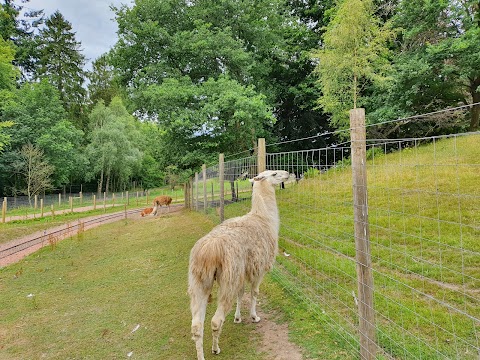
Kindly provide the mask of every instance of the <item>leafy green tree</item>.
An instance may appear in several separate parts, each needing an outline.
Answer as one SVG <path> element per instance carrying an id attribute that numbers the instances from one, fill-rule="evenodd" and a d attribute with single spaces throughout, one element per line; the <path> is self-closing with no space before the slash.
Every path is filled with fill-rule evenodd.
<path id="1" fill-rule="evenodd" d="M 75 179 L 78 170 L 85 162 L 81 154 L 81 142 L 83 138 L 83 132 L 74 127 L 72 123 L 66 120 L 66 114 L 55 88 L 46 81 L 42 81 L 38 83 L 25 83 L 15 94 L 13 101 L 5 107 L 3 115 L 5 120 L 15 122 L 15 126 L 4 131 L 10 136 L 10 144 L 6 147 L 4 156 L 0 159 L 1 166 L 6 172 L 1 172 L 0 179 L 0 186 L 12 189 L 17 188 L 16 182 L 18 180 L 7 175 L 13 172 L 11 168 L 17 159 L 15 154 L 19 152 L 24 144 L 30 143 L 42 151 L 46 160 L 55 170 L 51 178 L 54 186 L 59 187 Z"/>
<path id="2" fill-rule="evenodd" d="M 19 5 L 11 0 L 4 0 L 0 7 L 0 35 L 5 40 L 10 41 L 14 44 L 15 52 L 14 64 L 20 68 L 22 72 L 22 76 L 23 80 L 29 79 L 35 74 L 36 68 L 36 63 L 38 59 L 35 43 L 36 39 L 36 30 L 44 22 L 43 10 L 33 10 L 23 5 Z M 29 2 L 29 0 L 22 0 L 21 3 L 24 4 Z"/>
<path id="3" fill-rule="evenodd" d="M 98 101 L 103 100 L 105 105 L 109 105 L 113 97 L 120 95 L 121 89 L 112 67 L 108 59 L 108 55 L 104 54 L 92 62 L 92 70 L 87 73 L 89 81 L 88 87 L 89 99 L 92 104 L 96 104 Z"/>
<path id="4" fill-rule="evenodd" d="M 120 98 L 114 98 L 107 108 L 101 100 L 95 107 L 89 117 L 91 129 L 90 138 L 90 142 L 87 146 L 86 151 L 87 156 L 90 161 L 90 169 L 87 175 L 87 180 L 95 178 L 97 179 L 99 194 L 104 188 L 107 194 L 113 181 L 115 178 L 118 187 L 124 186 L 136 173 L 140 172 L 142 159 L 142 154 L 135 144 L 137 139 L 140 135 L 135 125 L 135 120 L 126 110 Z"/>
<path id="5" fill-rule="evenodd" d="M 363 89 L 371 82 L 380 82 L 385 80 L 384 76 L 389 66 L 386 42 L 393 37 L 393 33 L 387 25 L 382 25 L 376 16 L 372 0 L 343 0 L 339 4 L 337 9 L 328 25 L 324 36 L 322 49 L 313 53 L 319 60 L 316 70 L 319 76 L 319 81 L 322 91 L 322 95 L 319 101 L 324 110 L 332 114 L 332 124 L 339 127 L 344 128 L 348 125 L 348 110 L 363 104 Z"/>
<path id="6" fill-rule="evenodd" d="M 429 1 L 424 0 L 409 3 L 401 2 L 396 18 L 403 31 L 403 53 L 408 61 L 412 59 L 419 59 L 430 68 L 429 76 L 430 80 L 424 83 L 418 83 L 418 88 L 422 91 L 428 91 L 421 104 L 425 111 L 456 105 L 460 102 L 467 104 L 480 102 L 480 69 L 478 65 L 480 61 L 480 9 L 478 1 L 469 0 L 461 1 L 447 1 L 441 0 Z M 480 106 L 471 107 L 469 127 L 471 131 L 479 129 Z M 427 89 L 433 85 L 435 91 L 431 92 Z M 424 17 L 427 21 L 418 21 L 419 17 Z"/>
<path id="7" fill-rule="evenodd" d="M 14 51 L 11 45 L 0 36 L 0 152 L 2 150 L 9 140 L 9 136 L 4 133 L 4 129 L 13 125 L 13 121 L 2 121 L 3 110 L 7 104 L 13 101 L 13 91 L 15 86 L 15 82 L 18 75 L 18 70 L 14 67 L 12 63 L 14 59 Z"/>
<path id="8" fill-rule="evenodd" d="M 81 51 L 81 43 L 75 39 L 75 34 L 72 30 L 71 23 L 67 21 L 58 10 L 53 15 L 48 18 L 45 23 L 45 28 L 40 30 L 38 47 L 39 57 L 39 64 L 37 77 L 41 79 L 46 79 L 54 85 L 60 95 L 60 99 L 65 109 L 72 119 L 77 119 L 81 118 L 82 107 L 84 103 L 86 92 L 82 85 L 85 79 L 85 73 L 83 69 L 85 62 L 85 58 Z M 80 129 L 84 127 L 83 124 L 79 124 Z"/>

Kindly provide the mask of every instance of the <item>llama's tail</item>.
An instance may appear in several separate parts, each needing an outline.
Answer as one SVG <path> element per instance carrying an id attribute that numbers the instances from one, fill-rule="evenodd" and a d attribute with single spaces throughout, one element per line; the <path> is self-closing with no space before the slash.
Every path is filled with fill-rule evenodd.
<path id="1" fill-rule="evenodd" d="M 209 241 L 199 241 L 192 250 L 190 258 L 189 277 L 189 293 L 191 297 L 200 295 L 201 297 L 210 296 L 214 282 L 217 281 L 219 285 L 218 296 L 220 302 L 224 305 L 225 309 L 230 308 L 237 297 L 240 287 L 243 286 L 244 276 L 243 262 L 238 260 L 229 252 L 228 247 L 222 245 L 222 240 L 217 238 L 210 238 Z"/>

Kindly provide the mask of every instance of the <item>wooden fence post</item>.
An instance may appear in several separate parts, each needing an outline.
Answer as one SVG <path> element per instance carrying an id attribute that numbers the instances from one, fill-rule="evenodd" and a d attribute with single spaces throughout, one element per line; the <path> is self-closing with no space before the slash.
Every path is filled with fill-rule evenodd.
<path id="1" fill-rule="evenodd" d="M 83 192 L 82 190 L 79 194 L 80 200 L 80 206 L 84 205 L 83 204 Z"/>
<path id="2" fill-rule="evenodd" d="M 129 204 L 129 191 L 126 191 L 126 203 L 128 207 Z"/>
<path id="3" fill-rule="evenodd" d="M 61 206 L 61 196 L 62 196 L 60 192 L 58 195 L 58 201 L 59 209 Z"/>
<path id="4" fill-rule="evenodd" d="M 103 202 L 104 214 L 106 211 L 106 192 L 104 192 L 103 195 Z"/>
<path id="5" fill-rule="evenodd" d="M 96 194 L 93 194 L 93 210 L 96 210 Z"/>
<path id="6" fill-rule="evenodd" d="M 73 197 L 71 196 L 69 196 L 69 200 L 70 212 L 73 213 Z"/>
<path id="7" fill-rule="evenodd" d="M 203 164 L 202 166 L 203 184 L 203 194 L 204 212 L 207 212 L 207 187 L 206 164 Z"/>
<path id="8" fill-rule="evenodd" d="M 193 192 L 194 186 L 194 181 L 192 177 L 189 181 L 190 192 L 191 198 L 190 207 L 192 211 L 194 208 L 194 190 Z"/>
<path id="9" fill-rule="evenodd" d="M 38 195 L 35 195 L 34 198 L 34 210 L 37 210 L 38 200 Z"/>
<path id="10" fill-rule="evenodd" d="M 115 205 L 115 193 L 112 193 L 112 207 L 116 206 Z"/>
<path id="11" fill-rule="evenodd" d="M 5 223 L 6 222 L 6 218 L 7 204 L 6 198 L 4 198 L 2 205 L 2 223 Z"/>
<path id="12" fill-rule="evenodd" d="M 43 218 L 44 214 L 44 200 L 42 197 L 40 200 L 40 205 L 41 213 L 40 217 Z"/>
<path id="13" fill-rule="evenodd" d="M 199 177 L 197 171 L 195 174 L 195 210 L 198 211 L 198 200 L 199 196 L 198 179 Z"/>
<path id="14" fill-rule="evenodd" d="M 265 138 L 259 138 L 258 140 L 258 144 L 257 165 L 257 169 L 258 173 L 260 173 L 266 170 L 266 147 Z"/>
<path id="15" fill-rule="evenodd" d="M 220 199 L 220 222 L 224 222 L 224 171 L 225 166 L 224 163 L 224 155 L 222 152 L 219 156 L 219 171 Z"/>
<path id="16" fill-rule="evenodd" d="M 51 213 L 53 219 L 55 217 L 54 206 L 52 203 L 51 208 Z"/>
<path id="17" fill-rule="evenodd" d="M 372 360 L 376 358 L 377 347 L 375 337 L 375 317 L 373 301 L 373 276 L 371 264 L 368 212 L 367 178 L 366 159 L 366 145 L 365 112 L 364 108 L 358 108 L 350 111 L 351 151 L 352 167 L 353 189 L 354 213 L 354 225 L 356 256 L 356 262 L 358 293 L 358 303 L 360 346 L 360 356 L 362 360 Z"/>

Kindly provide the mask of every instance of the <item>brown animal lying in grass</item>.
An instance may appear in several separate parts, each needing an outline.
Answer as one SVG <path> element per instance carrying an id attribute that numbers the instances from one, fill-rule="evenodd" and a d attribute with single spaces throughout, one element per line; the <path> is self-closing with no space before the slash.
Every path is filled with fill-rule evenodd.
<path id="1" fill-rule="evenodd" d="M 156 197 L 153 201 L 153 205 L 154 209 L 153 210 L 152 215 L 157 215 L 158 207 L 164 205 L 168 207 L 168 212 L 170 209 L 170 205 L 172 201 L 172 199 L 170 196 L 163 195 Z"/>
<path id="2" fill-rule="evenodd" d="M 148 207 L 150 208 L 146 208 L 141 212 L 141 216 L 144 217 L 144 216 L 149 214 L 152 213 L 153 209 L 152 207 Z"/>

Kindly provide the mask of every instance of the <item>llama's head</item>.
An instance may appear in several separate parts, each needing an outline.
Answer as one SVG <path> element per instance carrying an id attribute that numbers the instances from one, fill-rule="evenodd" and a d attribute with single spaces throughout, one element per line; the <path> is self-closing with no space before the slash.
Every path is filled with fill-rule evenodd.
<path id="1" fill-rule="evenodd" d="M 262 181 L 260 182 L 266 181 L 272 185 L 279 184 L 289 179 L 289 174 L 287 171 L 279 170 L 267 170 L 258 174 L 257 176 L 249 180 L 253 183 Z"/>

